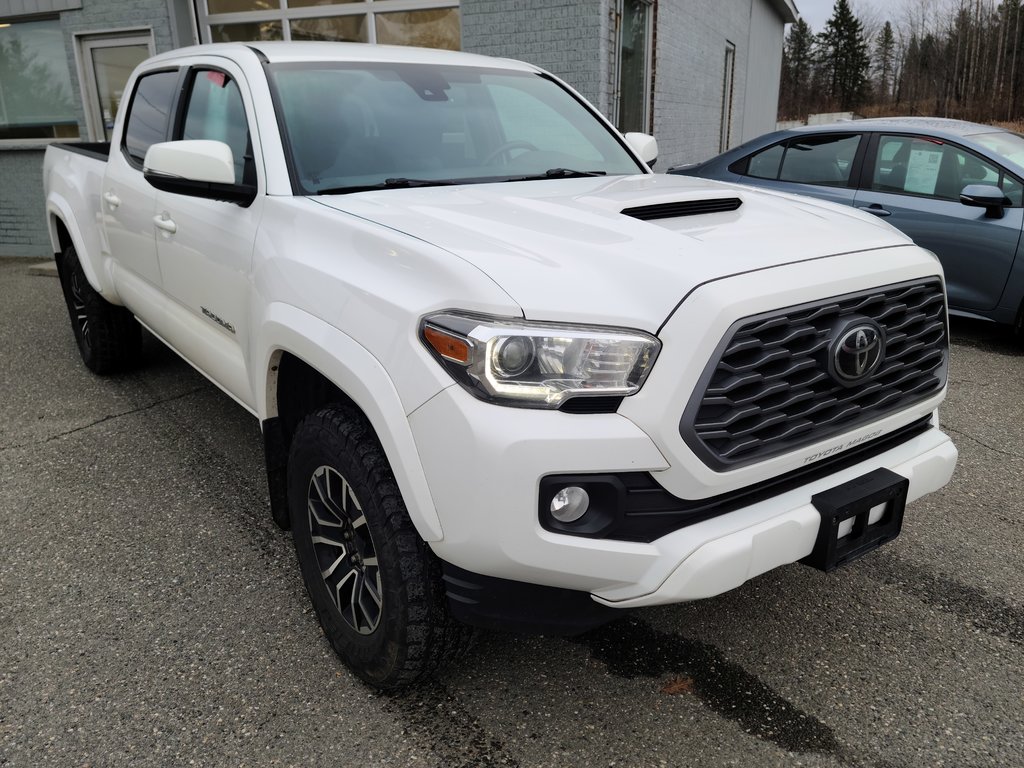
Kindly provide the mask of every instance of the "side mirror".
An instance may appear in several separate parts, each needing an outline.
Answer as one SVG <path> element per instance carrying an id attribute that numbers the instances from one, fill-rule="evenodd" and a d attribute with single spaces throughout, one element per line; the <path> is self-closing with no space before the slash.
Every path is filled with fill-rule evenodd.
<path id="1" fill-rule="evenodd" d="M 655 165 L 658 155 L 658 151 L 657 140 L 652 136 L 648 134 L 636 132 L 630 132 L 623 135 L 627 143 L 639 156 L 639 158 L 651 168 Z"/>
<path id="2" fill-rule="evenodd" d="M 966 206 L 986 208 L 986 217 L 996 219 L 1003 218 L 1003 208 L 1013 204 L 996 185 L 984 184 L 973 184 L 965 187 L 960 195 L 960 203 Z"/>
<path id="3" fill-rule="evenodd" d="M 256 198 L 256 186 L 235 183 L 235 169 L 233 155 L 229 146 L 223 142 L 208 140 L 181 140 L 154 144 L 147 151 L 144 162 L 144 178 L 154 187 L 162 191 L 203 198 L 237 203 L 245 208 Z"/>

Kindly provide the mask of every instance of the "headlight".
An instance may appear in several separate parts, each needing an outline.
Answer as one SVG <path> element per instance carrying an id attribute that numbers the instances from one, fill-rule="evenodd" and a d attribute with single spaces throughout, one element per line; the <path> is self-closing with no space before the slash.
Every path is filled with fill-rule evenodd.
<path id="1" fill-rule="evenodd" d="M 639 391 L 660 349 L 660 341 L 642 332 L 611 328 L 550 324 L 446 312 L 425 317 L 421 327 L 421 338 L 435 357 L 457 381 L 481 399 L 506 405 L 555 409 L 570 398 L 585 396 L 627 396 Z"/>

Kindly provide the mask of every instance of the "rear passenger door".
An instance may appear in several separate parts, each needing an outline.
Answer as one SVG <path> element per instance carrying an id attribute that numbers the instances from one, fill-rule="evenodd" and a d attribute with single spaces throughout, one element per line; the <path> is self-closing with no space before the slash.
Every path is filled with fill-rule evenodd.
<path id="1" fill-rule="evenodd" d="M 857 207 L 883 218 L 939 257 L 945 273 L 950 305 L 957 308 L 987 310 L 997 306 L 1018 250 L 1023 218 L 1021 181 L 967 149 L 934 138 L 912 135 L 881 134 L 872 140 L 868 163 L 856 201 Z M 999 185 L 1014 204 L 999 219 L 987 217 L 985 209 L 965 206 L 958 201 L 961 191 L 969 184 Z"/>
<path id="2" fill-rule="evenodd" d="M 811 196 L 847 205 L 853 205 L 863 150 L 864 138 L 860 133 L 824 133 L 801 135 L 773 145 L 745 159 L 740 167 L 733 167 L 742 176 L 748 177 L 758 186 Z"/>
<path id="3" fill-rule="evenodd" d="M 103 228 L 107 241 L 106 246 L 121 271 L 115 271 L 115 278 L 123 297 L 139 296 L 139 290 L 154 289 L 160 285 L 161 279 L 156 250 L 156 237 L 153 221 L 156 191 L 143 177 L 143 160 L 150 145 L 167 140 L 180 74 L 176 67 L 142 74 L 134 83 L 119 143 L 110 153 L 102 185 L 100 206 L 103 213 Z M 137 313 L 150 303 L 143 299 L 130 308 Z M 133 278 L 141 279 L 142 284 L 135 282 Z"/>

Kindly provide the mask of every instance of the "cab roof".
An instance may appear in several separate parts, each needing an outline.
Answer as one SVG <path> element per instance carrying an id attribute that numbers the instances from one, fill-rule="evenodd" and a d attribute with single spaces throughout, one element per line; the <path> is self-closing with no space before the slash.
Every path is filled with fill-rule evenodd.
<path id="1" fill-rule="evenodd" d="M 316 41 L 254 41 L 250 43 L 225 43 L 205 44 L 177 49 L 154 58 L 160 60 L 174 59 L 190 55 L 221 55 L 237 59 L 255 52 L 273 63 L 312 62 L 353 62 L 437 65 L 496 68 L 539 73 L 539 68 L 524 62 L 454 51 L 406 46 Z"/>

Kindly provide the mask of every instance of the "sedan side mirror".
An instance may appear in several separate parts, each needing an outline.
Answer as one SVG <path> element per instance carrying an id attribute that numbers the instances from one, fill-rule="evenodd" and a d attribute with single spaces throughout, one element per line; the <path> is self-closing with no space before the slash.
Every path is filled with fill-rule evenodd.
<path id="1" fill-rule="evenodd" d="M 1012 205 L 1012 201 L 995 185 L 983 184 L 973 184 L 965 187 L 960 195 L 960 203 L 966 206 L 986 208 L 986 217 L 997 219 L 1002 218 L 1004 207 Z"/>
<path id="2" fill-rule="evenodd" d="M 650 167 L 654 166 L 656 162 L 658 154 L 657 140 L 652 136 L 644 133 L 634 132 L 630 132 L 623 135 L 631 149 L 639 155 L 640 159 Z"/>
<path id="3" fill-rule="evenodd" d="M 255 199 L 257 190 L 253 184 L 235 184 L 235 166 L 231 148 L 223 142 L 208 140 L 182 140 L 152 144 L 145 155 L 143 174 L 146 180 L 157 189 L 172 193 L 236 203 L 247 208 Z"/>

